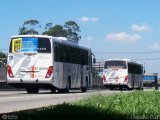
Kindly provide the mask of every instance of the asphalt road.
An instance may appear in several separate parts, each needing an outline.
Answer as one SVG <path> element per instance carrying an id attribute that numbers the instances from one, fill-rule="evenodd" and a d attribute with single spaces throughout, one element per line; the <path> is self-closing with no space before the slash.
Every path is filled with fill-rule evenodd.
<path id="1" fill-rule="evenodd" d="M 48 91 L 40 91 L 40 93 L 38 94 L 28 94 L 24 91 L 0 91 L 0 113 L 5 113 L 12 112 L 16 111 L 29 109 L 41 107 L 52 105 L 61 104 L 61 103 L 74 101 L 82 99 L 96 93 L 104 94 L 108 95 L 121 93 L 121 91 L 115 91 L 103 90 L 89 90 L 89 91 L 85 93 L 81 93 L 80 90 L 76 90 L 72 91 L 71 89 L 70 93 L 66 94 L 62 94 L 58 93 L 52 94 Z M 132 92 L 130 91 L 122 91 L 123 92 Z"/>

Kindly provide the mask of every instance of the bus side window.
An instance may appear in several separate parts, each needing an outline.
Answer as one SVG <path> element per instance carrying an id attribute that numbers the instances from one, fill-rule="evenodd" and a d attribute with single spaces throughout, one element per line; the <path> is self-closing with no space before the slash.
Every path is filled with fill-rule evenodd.
<path id="1" fill-rule="evenodd" d="M 43 38 L 38 38 L 38 52 L 43 53 L 51 53 L 51 45 L 49 39 Z"/>
<path id="2" fill-rule="evenodd" d="M 59 44 L 58 43 L 54 43 L 54 59 L 57 63 L 58 62 L 60 61 L 59 54 Z"/>
<path id="3" fill-rule="evenodd" d="M 69 46 L 65 46 L 65 62 L 70 63 L 71 60 L 70 59 L 71 50 Z"/>
<path id="4" fill-rule="evenodd" d="M 12 53 L 12 40 L 11 40 L 9 49 L 9 53 Z"/>
<path id="5" fill-rule="evenodd" d="M 81 65 L 88 65 L 88 51 L 86 50 L 82 50 L 81 49 L 80 54 L 81 60 L 80 58 L 81 62 Z"/>
<path id="6" fill-rule="evenodd" d="M 59 56 L 60 60 L 58 61 L 62 62 L 65 62 L 65 51 L 64 47 L 65 49 L 64 45 L 59 45 L 59 50 L 58 48 L 59 52 Z"/>

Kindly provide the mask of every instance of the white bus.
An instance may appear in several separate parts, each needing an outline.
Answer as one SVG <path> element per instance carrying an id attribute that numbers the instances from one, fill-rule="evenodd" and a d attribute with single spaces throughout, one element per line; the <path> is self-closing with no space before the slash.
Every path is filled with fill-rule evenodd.
<path id="1" fill-rule="evenodd" d="M 60 37 L 55 37 L 43 35 L 19 35 L 17 36 L 12 36 L 11 38 L 8 57 L 7 66 L 7 83 L 14 86 L 18 88 L 26 88 L 28 93 L 38 93 L 39 88 L 43 88 L 50 89 L 54 93 L 57 89 L 59 93 L 60 92 L 69 92 L 69 89 L 76 88 L 81 88 L 82 92 L 86 92 L 88 87 L 92 87 L 92 72 L 91 74 L 92 66 L 92 56 L 91 49 L 80 45 L 66 38 Z"/>
<path id="2" fill-rule="evenodd" d="M 113 90 L 118 87 L 118 88 L 123 89 L 123 88 L 134 89 L 134 88 L 141 89 L 143 88 L 143 65 L 130 60 L 125 59 L 119 60 L 121 59 L 115 59 L 111 60 L 106 60 L 104 64 L 103 75 L 103 83 L 106 88 L 110 88 L 110 90 Z"/>

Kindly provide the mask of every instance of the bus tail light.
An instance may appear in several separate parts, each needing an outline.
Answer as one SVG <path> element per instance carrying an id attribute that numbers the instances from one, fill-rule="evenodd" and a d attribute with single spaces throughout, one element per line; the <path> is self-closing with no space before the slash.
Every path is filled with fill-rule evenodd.
<path id="1" fill-rule="evenodd" d="M 11 66 L 8 65 L 7 67 L 7 71 L 10 78 L 14 78 L 13 72 L 12 71 Z"/>
<path id="2" fill-rule="evenodd" d="M 46 78 L 50 78 L 53 72 L 53 66 L 49 66 L 47 73 L 45 77 Z"/>
<path id="3" fill-rule="evenodd" d="M 124 82 L 127 82 L 128 80 L 128 76 L 125 76 Z"/>
<path id="4" fill-rule="evenodd" d="M 104 74 L 102 78 L 104 80 L 102 81 L 107 81 L 106 78 L 106 76 Z"/>

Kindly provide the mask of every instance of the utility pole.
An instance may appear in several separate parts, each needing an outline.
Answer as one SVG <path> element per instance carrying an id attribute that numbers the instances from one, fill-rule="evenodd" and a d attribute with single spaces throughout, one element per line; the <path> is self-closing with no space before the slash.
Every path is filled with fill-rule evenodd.
<path id="1" fill-rule="evenodd" d="M 100 82 L 101 78 L 100 77 L 98 81 L 99 87 L 99 91 L 100 89 Z M 99 62 L 99 74 L 100 72 L 100 60 Z"/>
<path id="2" fill-rule="evenodd" d="M 159 85 L 158 84 L 158 73 L 154 73 L 155 77 L 155 90 L 158 90 Z"/>

